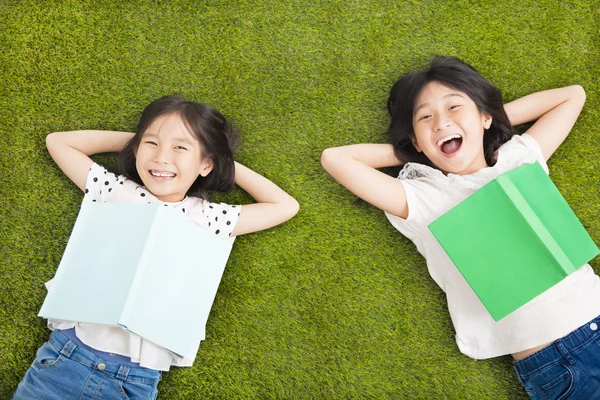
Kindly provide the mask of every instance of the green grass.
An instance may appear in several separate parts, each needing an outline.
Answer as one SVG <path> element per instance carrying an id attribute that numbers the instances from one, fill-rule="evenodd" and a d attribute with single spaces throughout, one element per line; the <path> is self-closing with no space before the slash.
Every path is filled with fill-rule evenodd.
<path id="1" fill-rule="evenodd" d="M 588 102 L 571 135 L 550 161 L 551 176 L 596 242 L 600 242 L 600 156 L 599 38 L 600 5 L 598 1 L 410 1 L 384 0 L 362 1 L 105 1 L 3 1 L 0 5 L 0 244 L 0 398 L 9 398 L 48 334 L 44 321 L 36 316 L 46 293 L 43 283 L 53 277 L 83 196 L 51 161 L 43 143 L 48 132 L 86 128 L 132 130 L 144 106 L 157 97 L 176 92 L 213 105 L 234 121 L 244 140 L 237 159 L 270 178 L 297 198 L 303 208 L 293 220 L 279 227 L 237 239 L 209 319 L 207 334 L 192 368 L 172 369 L 158 386 L 164 399 L 336 399 L 340 398 L 439 399 L 514 399 L 527 397 L 514 377 L 509 356 L 480 362 L 459 354 L 442 292 L 428 275 L 424 261 L 409 242 L 393 229 L 381 212 L 362 202 L 333 181 L 320 167 L 319 156 L 325 147 L 370 141 L 382 143 L 387 121 L 385 103 L 390 86 L 401 73 L 426 64 L 433 54 L 455 55 L 471 63 L 501 88 L 507 101 L 531 92 L 563 85 L 582 84 L 587 90 Z M 251 200 L 240 190 L 216 198 L 232 202 Z M 97 159 L 111 167 L 115 157 L 102 155 Z M 591 265 L 599 272 L 598 258 Z"/>

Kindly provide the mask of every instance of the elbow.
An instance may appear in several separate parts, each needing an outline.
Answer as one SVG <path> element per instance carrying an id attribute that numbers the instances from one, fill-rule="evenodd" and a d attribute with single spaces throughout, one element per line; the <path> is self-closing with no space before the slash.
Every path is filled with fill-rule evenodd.
<path id="1" fill-rule="evenodd" d="M 290 196 L 290 198 L 287 202 L 286 205 L 286 209 L 288 218 L 286 219 L 290 219 L 293 217 L 299 212 L 300 206 L 298 201 L 294 198 Z"/>
<path id="2" fill-rule="evenodd" d="M 586 99 L 586 93 L 584 88 L 580 85 L 574 85 L 573 87 L 572 85 L 573 91 L 573 97 L 574 97 L 581 102 L 581 104 L 585 103 Z"/>
<path id="3" fill-rule="evenodd" d="M 335 148 L 328 148 L 324 150 L 323 151 L 321 155 L 321 164 L 323 168 L 327 171 L 330 169 L 333 163 L 336 159 L 337 158 L 338 148 L 333 147 Z"/>
<path id="4" fill-rule="evenodd" d="M 585 103 L 586 99 L 586 93 L 584 88 L 580 85 L 573 85 L 565 88 L 569 90 L 568 95 L 567 101 L 568 101 L 574 104 L 577 104 L 582 108 Z"/>
<path id="5" fill-rule="evenodd" d="M 56 132 L 55 132 L 48 134 L 46 137 L 46 147 L 49 148 L 53 144 L 56 139 Z"/>
<path id="6" fill-rule="evenodd" d="M 300 206 L 297 200 L 288 194 L 287 193 L 287 198 L 279 201 L 274 210 L 278 217 L 279 223 L 284 222 L 294 217 L 299 211 Z"/>
<path id="7" fill-rule="evenodd" d="M 50 151 L 59 143 L 60 139 L 60 132 L 55 132 L 48 134 L 46 137 L 46 148 Z"/>

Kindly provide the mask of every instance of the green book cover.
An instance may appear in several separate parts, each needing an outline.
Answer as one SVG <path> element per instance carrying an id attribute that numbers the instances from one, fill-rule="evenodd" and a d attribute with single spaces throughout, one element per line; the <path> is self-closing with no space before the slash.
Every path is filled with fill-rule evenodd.
<path id="1" fill-rule="evenodd" d="M 600 251 L 539 163 L 520 166 L 494 179 L 429 225 L 430 230 L 495 320 L 498 321 L 556 284 L 596 256 Z"/>

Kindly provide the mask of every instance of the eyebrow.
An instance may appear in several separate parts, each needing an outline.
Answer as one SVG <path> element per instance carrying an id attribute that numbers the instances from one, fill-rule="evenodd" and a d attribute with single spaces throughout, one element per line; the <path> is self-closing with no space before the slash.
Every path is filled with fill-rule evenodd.
<path id="1" fill-rule="evenodd" d="M 174 141 L 179 142 L 181 142 L 189 145 L 192 146 L 193 144 L 190 140 L 184 137 L 178 137 L 174 138 Z M 147 137 L 154 138 L 158 138 L 158 135 L 153 133 L 147 133 L 147 132 L 142 135 L 142 138 Z"/>
<path id="2" fill-rule="evenodd" d="M 445 99 L 456 96 L 459 97 L 465 97 L 458 93 L 449 93 L 441 98 L 442 100 Z M 430 104 L 428 103 L 422 103 L 414 110 L 413 115 L 414 115 L 422 108 Z"/>

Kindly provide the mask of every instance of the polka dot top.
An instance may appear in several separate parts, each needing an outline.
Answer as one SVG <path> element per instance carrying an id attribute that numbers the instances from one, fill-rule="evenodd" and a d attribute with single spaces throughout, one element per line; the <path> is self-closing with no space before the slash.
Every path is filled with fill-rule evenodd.
<path id="1" fill-rule="evenodd" d="M 236 224 L 241 211 L 241 205 L 230 205 L 223 203 L 213 203 L 197 197 L 188 196 L 179 202 L 167 203 L 158 199 L 143 186 L 136 183 L 123 176 L 118 176 L 108 171 L 103 167 L 94 162 L 89 172 L 84 193 L 84 201 L 133 203 L 162 204 L 166 207 L 170 207 L 181 212 L 192 221 L 218 237 L 225 239 L 229 238 Z"/>

